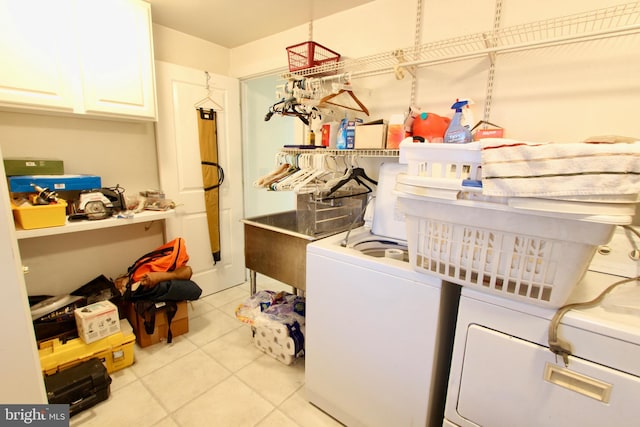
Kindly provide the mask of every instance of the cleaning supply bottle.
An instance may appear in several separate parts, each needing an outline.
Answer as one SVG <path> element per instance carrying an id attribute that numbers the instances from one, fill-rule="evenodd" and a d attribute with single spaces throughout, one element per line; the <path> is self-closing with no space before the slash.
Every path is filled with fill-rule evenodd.
<path id="1" fill-rule="evenodd" d="M 434 113 L 426 112 L 421 112 L 414 120 L 412 128 L 412 135 L 422 137 L 429 142 L 443 142 L 444 135 L 451 121 L 451 118 L 440 116 Z"/>
<path id="2" fill-rule="evenodd" d="M 315 134 L 313 130 L 312 129 L 308 131 L 307 138 L 307 145 L 315 146 Z"/>
<path id="3" fill-rule="evenodd" d="M 451 108 L 456 110 L 455 111 L 454 115 L 444 135 L 444 143 L 467 143 L 472 141 L 472 137 L 469 128 L 465 126 L 461 123 L 462 115 L 462 109 L 467 105 L 468 101 L 466 99 L 453 104 Z"/>

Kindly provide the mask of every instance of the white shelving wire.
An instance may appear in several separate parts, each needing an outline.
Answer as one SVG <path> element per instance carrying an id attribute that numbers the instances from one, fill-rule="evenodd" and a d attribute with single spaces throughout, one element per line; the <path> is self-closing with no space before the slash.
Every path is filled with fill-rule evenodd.
<path id="1" fill-rule="evenodd" d="M 422 67 L 453 62 L 503 53 L 520 51 L 640 33 L 640 2 L 633 2 L 571 15 L 524 24 L 432 42 L 355 59 L 348 59 L 286 74 L 284 77 L 295 77 L 326 76 L 332 74 L 349 72 L 351 78 L 365 77 L 397 71 L 398 67 Z"/>
<path id="2" fill-rule="evenodd" d="M 374 157 L 374 158 L 381 157 L 399 157 L 399 149 L 333 149 L 319 147 L 314 149 L 284 148 L 280 150 L 283 153 L 291 155 L 304 154 L 325 154 L 337 156 L 353 156 L 365 158 Z"/>
<path id="3" fill-rule="evenodd" d="M 398 78 L 404 74 L 398 70 L 407 69 L 412 75 L 414 69 L 476 58 L 488 57 L 493 67 L 496 54 L 523 51 L 574 43 L 636 34 L 640 34 L 640 2 L 633 2 L 539 21 L 500 28 L 501 0 L 496 0 L 496 21 L 492 30 L 428 43 L 354 59 L 350 59 L 284 74 L 284 79 L 301 79 L 312 77 L 325 81 L 335 80 L 339 81 L 390 73 L 395 73 Z M 321 152 L 336 155 L 356 154 L 362 157 L 387 157 L 399 155 L 399 150 L 332 150 L 326 149 Z M 487 89 L 487 100 L 484 113 L 484 120 L 488 120 L 490 110 L 493 75 L 490 71 Z M 311 150 L 288 149 L 283 151 L 292 154 L 301 154 Z"/>

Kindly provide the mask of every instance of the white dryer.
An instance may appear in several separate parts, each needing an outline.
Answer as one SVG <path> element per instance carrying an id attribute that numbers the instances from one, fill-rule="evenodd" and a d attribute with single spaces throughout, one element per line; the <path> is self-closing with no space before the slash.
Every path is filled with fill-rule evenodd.
<path id="1" fill-rule="evenodd" d="M 356 230 L 313 242 L 307 246 L 305 363 L 306 394 L 309 401 L 346 425 L 372 427 L 441 425 L 459 289 L 456 285 L 443 283 L 440 279 L 415 272 L 408 262 L 385 256 L 385 248 L 397 249 L 407 242 L 392 236 L 375 234 L 364 227 Z M 388 230 L 404 231 L 404 227 L 395 223 L 393 200 L 377 197 L 373 229 L 382 234 L 394 234 Z M 386 186 L 396 184 L 383 176 L 398 170 L 397 166 L 383 167 L 377 193 L 392 194 Z M 392 210 L 380 215 L 382 205 Z"/>
<path id="2" fill-rule="evenodd" d="M 460 300 L 444 419 L 444 426 L 526 427 L 557 426 L 620 426 L 637 425 L 640 418 L 640 316 L 628 307 L 619 310 L 611 304 L 584 309 L 571 310 L 562 318 L 558 331 L 560 337 L 571 344 L 573 350 L 566 364 L 549 350 L 548 341 L 550 322 L 556 311 L 518 302 L 463 288 Z M 623 277 L 589 270 L 572 295 L 570 302 L 589 301 L 607 287 Z M 617 232 L 612 241 L 615 249 L 611 254 L 625 260 L 626 277 L 637 277 L 639 262 L 631 261 L 627 256 L 632 248 L 625 236 Z M 596 255 L 591 265 L 594 270 L 607 265 L 606 256 Z M 629 285 L 637 298 L 640 287 L 634 282 Z M 619 273 L 624 270 L 617 265 L 614 271 Z"/>

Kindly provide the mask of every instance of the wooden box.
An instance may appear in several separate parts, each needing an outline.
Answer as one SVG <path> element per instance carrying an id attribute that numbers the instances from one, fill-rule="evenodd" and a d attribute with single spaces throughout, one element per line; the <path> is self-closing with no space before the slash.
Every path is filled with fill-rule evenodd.
<path id="1" fill-rule="evenodd" d="M 146 347 L 160 342 L 167 341 L 168 335 L 168 324 L 167 319 L 166 306 L 161 303 L 156 303 L 155 326 L 152 334 L 147 334 L 144 323 L 143 317 L 136 313 L 134 304 L 129 302 L 128 317 L 136 336 L 136 340 L 140 347 Z M 177 311 L 171 323 L 171 330 L 173 338 L 186 333 L 189 331 L 188 312 L 188 306 L 186 301 L 177 302 Z"/>

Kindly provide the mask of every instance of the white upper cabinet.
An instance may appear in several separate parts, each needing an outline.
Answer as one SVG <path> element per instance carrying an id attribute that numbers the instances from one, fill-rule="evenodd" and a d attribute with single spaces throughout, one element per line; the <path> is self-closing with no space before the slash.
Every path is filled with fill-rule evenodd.
<path id="1" fill-rule="evenodd" d="M 71 6 L 70 0 L 53 1 L 42 1 L 24 0 L 20 1 L 0 0 L 0 55 L 3 63 L 0 69 L 0 102 L 5 105 L 20 105 L 33 108 L 40 108 L 72 112 L 74 106 L 73 75 L 78 69 L 73 63 L 72 53 L 73 39 L 69 29 L 72 25 Z"/>
<path id="2" fill-rule="evenodd" d="M 23 108 L 106 117 L 148 120 L 156 120 L 156 103 L 150 4 L 140 0 L 25 0 L 0 0 L 0 50 L 5 66 L 0 68 L 0 105 L 6 108 Z"/>
<path id="3" fill-rule="evenodd" d="M 155 88 L 153 66 L 153 52 L 151 32 L 151 15 L 150 4 L 142 1 L 120 0 L 82 0 L 77 3 L 79 17 L 78 21 L 79 47 L 83 86 L 84 108 L 88 113 L 98 113 L 134 116 L 155 119 L 156 109 Z"/>

